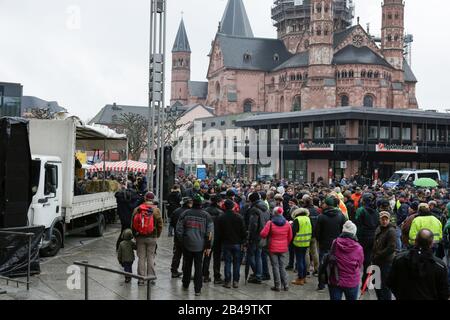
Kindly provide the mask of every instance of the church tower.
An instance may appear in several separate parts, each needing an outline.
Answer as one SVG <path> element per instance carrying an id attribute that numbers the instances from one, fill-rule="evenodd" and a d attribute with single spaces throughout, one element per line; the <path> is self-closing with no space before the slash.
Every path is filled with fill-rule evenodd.
<path id="1" fill-rule="evenodd" d="M 309 62 L 307 86 L 304 91 L 305 93 L 303 98 L 305 109 L 317 109 L 334 107 L 336 103 L 336 84 L 334 68 L 332 63 L 334 52 L 333 48 L 334 16 L 333 0 L 311 0 L 311 15 L 309 55 Z"/>
<path id="2" fill-rule="evenodd" d="M 185 27 L 183 19 L 182 18 L 178 31 L 172 51 L 172 68 L 171 91 L 171 99 L 170 104 L 172 105 L 177 102 L 179 102 L 184 105 L 188 105 L 189 93 L 188 86 L 190 79 L 190 75 L 191 51 Z"/>
<path id="3" fill-rule="evenodd" d="M 383 54 L 388 62 L 397 70 L 403 70 L 404 30 L 404 4 L 403 0 L 384 0 L 382 7 L 382 45 Z"/>

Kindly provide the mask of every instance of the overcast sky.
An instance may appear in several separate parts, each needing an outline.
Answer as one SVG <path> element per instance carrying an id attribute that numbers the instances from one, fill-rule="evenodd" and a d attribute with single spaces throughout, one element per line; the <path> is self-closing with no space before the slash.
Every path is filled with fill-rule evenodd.
<path id="1" fill-rule="evenodd" d="M 129 1 L 105 0 L 0 0 L 0 81 L 21 83 L 24 87 L 24 95 L 32 95 L 47 100 L 55 100 L 83 119 L 91 118 L 106 104 L 112 103 L 147 106 L 148 58 L 149 0 L 133 0 Z M 450 27 L 450 5 L 448 1 L 436 0 L 406 0 L 406 32 L 414 34 L 412 66 L 418 81 L 417 94 L 421 108 L 443 110 L 450 109 L 450 45 L 448 34 Z M 228 0 L 168 0 L 167 40 L 170 53 L 183 10 L 192 53 L 192 80 L 205 81 L 208 64 L 207 54 Z M 244 0 L 254 34 L 258 37 L 277 37 L 270 16 L 270 9 L 274 0 Z M 370 23 L 371 34 L 380 34 L 381 18 L 381 0 L 356 0 L 356 16 L 360 16 L 362 26 Z M 167 83 L 170 91 L 170 69 L 169 65 Z"/>

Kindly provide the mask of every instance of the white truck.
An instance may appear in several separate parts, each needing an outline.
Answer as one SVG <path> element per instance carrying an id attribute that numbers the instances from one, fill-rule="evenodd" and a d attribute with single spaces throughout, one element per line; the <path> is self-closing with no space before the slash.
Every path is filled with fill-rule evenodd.
<path id="1" fill-rule="evenodd" d="M 71 117 L 64 120 L 29 120 L 29 138 L 32 156 L 32 188 L 33 198 L 28 214 L 29 225 L 43 225 L 46 229 L 40 252 L 42 256 L 55 256 L 64 244 L 65 235 L 86 231 L 89 236 L 102 236 L 106 226 L 107 221 L 111 221 L 115 216 L 117 206 L 115 197 L 113 192 L 106 192 L 76 196 L 74 191 L 75 185 L 75 154 L 77 150 L 87 151 L 102 150 L 126 150 L 127 141 L 125 135 L 120 135 L 109 129 L 84 125 L 76 118 Z"/>

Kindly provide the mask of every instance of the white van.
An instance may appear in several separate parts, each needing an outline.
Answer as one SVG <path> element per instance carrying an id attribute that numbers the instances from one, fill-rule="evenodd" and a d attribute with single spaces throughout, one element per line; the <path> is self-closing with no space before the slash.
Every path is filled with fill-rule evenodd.
<path id="1" fill-rule="evenodd" d="M 388 188 L 392 188 L 397 187 L 402 180 L 408 181 L 411 177 L 413 183 L 416 180 L 423 178 L 430 178 L 438 182 L 439 182 L 441 178 L 439 170 L 421 170 L 407 169 L 396 171 L 393 175 L 387 182 L 383 184 L 383 187 Z"/>

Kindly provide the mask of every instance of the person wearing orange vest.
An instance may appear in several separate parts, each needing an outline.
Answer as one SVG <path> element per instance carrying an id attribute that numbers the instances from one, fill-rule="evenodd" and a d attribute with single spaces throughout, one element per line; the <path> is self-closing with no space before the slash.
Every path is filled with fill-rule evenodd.
<path id="1" fill-rule="evenodd" d="M 357 186 L 356 191 L 351 197 L 351 198 L 354 202 L 354 206 L 356 211 L 359 208 L 360 202 L 362 196 L 362 192 L 361 188 L 358 187 Z"/>

